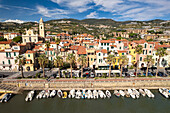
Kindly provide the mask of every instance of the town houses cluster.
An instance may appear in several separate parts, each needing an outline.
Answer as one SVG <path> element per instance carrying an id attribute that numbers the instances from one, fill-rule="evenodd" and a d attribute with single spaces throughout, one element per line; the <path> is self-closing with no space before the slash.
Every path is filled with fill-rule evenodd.
<path id="1" fill-rule="evenodd" d="M 49 61 L 53 62 L 56 56 L 61 56 L 64 62 L 67 62 L 66 58 L 70 54 L 74 54 L 76 61 L 76 65 L 79 69 L 80 65 L 77 61 L 81 55 L 86 57 L 87 61 L 86 66 L 89 67 L 99 69 L 109 69 L 109 65 L 106 58 L 110 55 L 114 55 L 116 59 L 112 67 L 115 69 L 120 69 L 120 57 L 125 55 L 128 59 L 128 64 L 124 67 L 132 67 L 139 60 L 138 67 L 147 67 L 146 63 L 144 60 L 148 55 L 152 55 L 155 61 L 152 66 L 156 67 L 158 63 L 159 56 L 157 56 L 156 52 L 158 48 L 165 48 L 168 54 L 162 57 L 161 57 L 159 65 L 160 67 L 164 67 L 170 65 L 170 45 L 167 43 L 161 44 L 157 41 L 151 42 L 153 41 L 147 41 L 143 39 L 130 41 L 126 39 L 118 39 L 115 37 L 107 39 L 100 39 L 95 37 L 91 34 L 86 33 L 82 34 L 77 34 L 75 37 L 67 33 L 62 32 L 56 35 L 46 35 L 45 30 L 45 25 L 41 17 L 39 24 L 39 31 L 38 33 L 31 29 L 27 29 L 24 34 L 14 33 L 10 33 L 4 34 L 4 38 L 8 41 L 0 41 L 0 70 L 18 70 L 18 65 L 15 59 L 20 55 L 24 56 L 26 61 L 23 66 L 24 71 L 34 71 L 40 68 L 37 59 L 41 54 L 45 54 L 47 58 L 48 56 Z M 136 53 L 135 47 L 140 44 L 143 48 L 141 55 Z M 20 43 L 13 42 L 12 39 L 17 36 L 22 36 L 22 42 Z M 114 35 L 118 35 L 126 38 L 126 35 L 120 32 Z M 160 62 L 167 61 L 166 65 L 164 65 Z M 46 46 L 46 42 L 49 42 L 49 47 Z M 55 41 L 58 40 L 60 41 Z"/>

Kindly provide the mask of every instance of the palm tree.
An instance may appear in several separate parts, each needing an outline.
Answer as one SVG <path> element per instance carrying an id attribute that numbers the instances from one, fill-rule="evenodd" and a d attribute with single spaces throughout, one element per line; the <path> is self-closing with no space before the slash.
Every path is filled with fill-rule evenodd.
<path id="1" fill-rule="evenodd" d="M 50 43 L 51 42 L 47 41 L 46 40 L 45 45 L 47 49 L 47 51 L 48 63 L 49 65 L 49 53 Z"/>
<path id="2" fill-rule="evenodd" d="M 153 63 L 154 65 L 154 60 L 152 55 L 147 55 L 147 56 L 144 60 L 146 63 L 147 64 L 146 77 L 148 76 L 148 69 Z"/>
<path id="3" fill-rule="evenodd" d="M 143 52 L 143 47 L 141 45 L 137 45 L 135 48 L 135 52 L 136 52 L 138 56 Z M 137 59 L 136 72 L 136 76 L 137 78 L 138 68 L 139 58 Z"/>
<path id="4" fill-rule="evenodd" d="M 24 57 L 21 55 L 20 55 L 16 57 L 15 63 L 18 63 L 19 71 L 20 69 L 22 78 L 24 78 L 23 70 L 23 66 L 25 62 L 25 57 Z"/>
<path id="5" fill-rule="evenodd" d="M 159 68 L 158 70 L 159 66 L 160 58 L 166 55 L 167 55 L 166 50 L 163 48 L 158 48 L 156 54 L 158 56 L 159 56 L 157 64 L 157 68 L 156 77 L 157 77 L 158 72 Z"/>
<path id="6" fill-rule="evenodd" d="M 116 59 L 114 55 L 109 55 L 107 58 L 107 62 L 109 65 L 109 78 L 111 75 L 111 65 L 116 63 L 115 62 Z"/>
<path id="7" fill-rule="evenodd" d="M 58 38 L 56 39 L 57 49 L 57 57 L 58 55 L 58 46 L 61 40 Z"/>
<path id="8" fill-rule="evenodd" d="M 44 70 L 46 65 L 48 61 L 48 60 L 45 54 L 41 54 L 38 58 L 38 63 L 39 61 L 40 66 L 43 70 L 43 76 L 45 79 L 45 70 Z"/>
<path id="9" fill-rule="evenodd" d="M 66 57 L 67 62 L 71 63 L 70 64 L 71 72 L 71 79 L 72 77 L 72 68 L 74 61 L 75 63 L 75 58 L 74 54 L 68 54 L 67 59 Z"/>
<path id="10" fill-rule="evenodd" d="M 126 58 L 128 57 L 124 55 L 119 57 L 120 61 L 121 71 L 120 77 L 122 77 L 122 71 L 124 66 L 128 64 L 128 60 L 130 59 Z"/>
<path id="11" fill-rule="evenodd" d="M 54 62 L 54 65 L 59 68 L 59 78 L 60 76 L 60 67 L 63 66 L 63 58 L 59 56 L 56 56 L 56 58 Z"/>
<path id="12" fill-rule="evenodd" d="M 81 68 L 81 79 L 83 76 L 83 68 L 85 64 L 86 66 L 87 61 L 86 57 L 83 55 L 81 55 L 78 60 L 79 64 L 80 62 Z"/>

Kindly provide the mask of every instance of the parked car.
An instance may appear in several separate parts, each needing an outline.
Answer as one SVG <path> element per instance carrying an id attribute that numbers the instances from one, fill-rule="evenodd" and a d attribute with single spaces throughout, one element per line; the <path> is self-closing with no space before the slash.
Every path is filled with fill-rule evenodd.
<path id="1" fill-rule="evenodd" d="M 158 76 L 163 77 L 167 77 L 168 75 L 162 72 L 158 72 Z"/>
<path id="2" fill-rule="evenodd" d="M 135 77 L 136 76 L 132 73 L 134 72 L 131 72 L 129 73 L 131 77 Z"/>

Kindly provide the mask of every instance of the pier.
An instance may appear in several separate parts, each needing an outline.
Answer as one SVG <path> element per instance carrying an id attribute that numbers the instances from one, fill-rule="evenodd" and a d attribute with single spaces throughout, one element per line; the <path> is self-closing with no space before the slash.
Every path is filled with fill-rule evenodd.
<path id="1" fill-rule="evenodd" d="M 7 90 L 7 91 L 11 91 L 16 92 L 20 90 L 45 90 L 43 89 L 56 90 L 60 89 L 63 90 L 70 90 L 74 88 L 75 89 L 87 89 L 94 90 L 92 89 L 101 90 L 107 90 L 124 89 L 133 88 L 138 89 L 140 88 L 145 89 L 143 88 L 151 89 L 166 88 L 170 88 L 170 78 L 168 77 L 164 78 L 119 78 L 101 79 L 60 79 L 53 79 L 49 81 L 48 81 L 44 79 L 19 79 L 3 80 L 1 86 L 0 84 L 0 88 L 3 88 Z"/>

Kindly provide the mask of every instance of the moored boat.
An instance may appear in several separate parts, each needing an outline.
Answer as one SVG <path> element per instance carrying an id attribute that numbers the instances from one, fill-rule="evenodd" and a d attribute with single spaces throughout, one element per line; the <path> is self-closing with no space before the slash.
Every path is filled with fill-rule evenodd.
<path id="1" fill-rule="evenodd" d="M 94 99 L 98 99 L 98 93 L 96 89 L 95 91 L 94 89 L 93 94 Z"/>
<path id="2" fill-rule="evenodd" d="M 120 94 L 118 90 L 114 90 L 114 94 L 116 97 L 120 97 Z"/>
<path id="3" fill-rule="evenodd" d="M 63 92 L 63 97 L 61 98 L 66 99 L 67 97 L 67 92 Z"/>
<path id="4" fill-rule="evenodd" d="M 50 97 L 54 97 L 56 94 L 56 90 L 52 90 L 50 94 Z"/>
<path id="5" fill-rule="evenodd" d="M 57 91 L 57 95 L 60 99 L 63 95 L 63 94 L 61 90 L 60 89 Z"/>
<path id="6" fill-rule="evenodd" d="M 25 99 L 25 101 L 32 101 L 33 97 L 35 92 L 34 91 L 30 91 L 27 95 Z"/>
<path id="7" fill-rule="evenodd" d="M 139 93 L 143 96 L 145 97 L 146 95 L 146 93 L 141 89 L 139 89 Z"/>
<path id="8" fill-rule="evenodd" d="M 42 90 L 36 97 L 37 99 L 41 99 L 43 96 L 45 92 L 45 90 Z"/>
<path id="9" fill-rule="evenodd" d="M 123 97 L 125 96 L 125 92 L 124 94 L 123 90 L 119 90 L 120 95 Z"/>
<path id="10" fill-rule="evenodd" d="M 106 94 L 107 98 L 111 98 L 111 94 L 109 90 L 106 90 Z"/>

